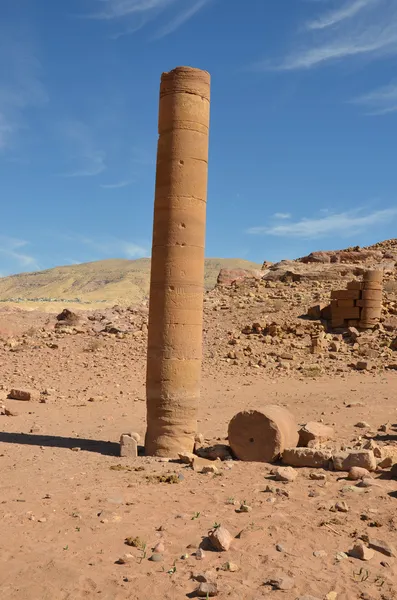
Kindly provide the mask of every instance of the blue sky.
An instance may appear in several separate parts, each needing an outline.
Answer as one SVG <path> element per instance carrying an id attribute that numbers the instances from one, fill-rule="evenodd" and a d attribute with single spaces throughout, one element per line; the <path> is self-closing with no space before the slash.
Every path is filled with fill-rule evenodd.
<path id="1" fill-rule="evenodd" d="M 397 179 L 396 156 L 397 134 L 397 0 L 67 0 L 0 0 L 0 275 L 108 258 L 137 258 L 150 255 L 157 132 L 158 90 L 161 73 L 183 64 L 210 70 L 212 77 L 212 91 L 207 235 L 207 256 L 240 257 L 258 261 L 297 257 L 313 250 L 370 244 L 397 235 Z"/>

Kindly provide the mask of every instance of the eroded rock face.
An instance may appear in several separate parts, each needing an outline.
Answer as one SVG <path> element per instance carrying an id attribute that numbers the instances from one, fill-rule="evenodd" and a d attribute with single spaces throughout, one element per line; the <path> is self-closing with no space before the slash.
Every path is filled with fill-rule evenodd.
<path id="1" fill-rule="evenodd" d="M 263 271 L 254 269 L 221 269 L 221 270 L 218 276 L 217 284 L 225 286 L 230 285 L 234 282 L 241 281 L 247 279 L 254 279 L 261 280 L 264 274 Z"/>

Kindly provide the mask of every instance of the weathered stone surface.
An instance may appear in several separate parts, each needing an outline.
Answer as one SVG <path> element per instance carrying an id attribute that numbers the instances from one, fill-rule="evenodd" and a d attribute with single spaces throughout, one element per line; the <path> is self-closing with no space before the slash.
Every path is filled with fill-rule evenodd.
<path id="1" fill-rule="evenodd" d="M 136 439 L 132 437 L 128 434 L 122 434 L 120 438 L 120 457 L 136 458 L 138 455 L 138 445 Z"/>
<path id="2" fill-rule="evenodd" d="M 263 275 L 263 271 L 254 269 L 229 269 L 225 268 L 220 270 L 217 281 L 217 285 L 226 286 L 230 285 L 235 282 L 241 281 L 247 279 L 262 279 Z"/>
<path id="3" fill-rule="evenodd" d="M 299 434 L 299 446 L 306 447 L 310 445 L 319 444 L 332 439 L 336 436 L 333 428 L 318 422 L 308 422 L 308 423 L 300 429 Z"/>
<path id="4" fill-rule="evenodd" d="M 281 467 L 277 468 L 275 473 L 275 477 L 277 481 L 288 482 L 294 482 L 297 477 L 298 473 L 291 467 L 287 466 L 288 467 Z"/>
<path id="5" fill-rule="evenodd" d="M 379 446 L 374 452 L 375 456 L 379 459 L 378 462 L 378 466 L 382 468 L 389 468 L 397 462 L 397 446 Z"/>
<path id="6" fill-rule="evenodd" d="M 353 467 L 361 467 L 367 469 L 368 471 L 372 471 L 376 470 L 377 465 L 375 457 L 373 452 L 369 450 L 357 450 L 359 451 L 347 452 L 340 452 L 333 455 L 332 460 L 335 471 L 349 471 Z"/>
<path id="7" fill-rule="evenodd" d="M 282 458 L 282 462 L 287 465 L 295 467 L 324 468 L 328 468 L 332 455 L 331 451 L 311 448 L 288 448 L 283 453 Z"/>
<path id="8" fill-rule="evenodd" d="M 233 541 L 233 537 L 227 529 L 221 526 L 211 530 L 208 534 L 209 541 L 214 548 L 219 551 L 228 551 Z"/>

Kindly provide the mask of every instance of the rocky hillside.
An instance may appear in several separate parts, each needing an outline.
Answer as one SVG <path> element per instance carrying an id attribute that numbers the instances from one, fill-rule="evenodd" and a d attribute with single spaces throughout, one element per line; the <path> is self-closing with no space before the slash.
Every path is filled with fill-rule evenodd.
<path id="1" fill-rule="evenodd" d="M 108 302 L 122 304 L 133 304 L 141 302 L 147 298 L 149 289 L 150 267 L 150 258 L 135 260 L 114 259 L 69 266 L 64 266 L 38 272 L 18 274 L 0 279 L 0 301 L 9 301 L 13 299 L 44 302 L 59 301 L 77 301 L 88 303 Z M 205 268 L 205 286 L 208 290 L 215 286 L 219 272 L 222 268 L 235 269 L 258 269 L 261 265 L 240 259 L 207 258 Z"/>

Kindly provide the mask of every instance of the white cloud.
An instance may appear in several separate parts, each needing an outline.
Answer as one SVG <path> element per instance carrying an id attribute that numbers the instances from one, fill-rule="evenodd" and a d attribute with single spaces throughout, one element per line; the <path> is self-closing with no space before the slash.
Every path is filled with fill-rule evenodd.
<path id="1" fill-rule="evenodd" d="M 355 1 L 346 3 L 339 8 L 328 12 L 317 19 L 309 22 L 306 25 L 307 29 L 311 30 L 324 29 L 328 27 L 331 27 L 345 20 L 353 17 L 365 8 L 378 1 L 379 0 L 355 0 Z"/>
<path id="2" fill-rule="evenodd" d="M 351 0 L 348 2 L 344 1 L 337 10 L 320 15 L 315 21 L 305 27 L 304 36 L 295 50 L 278 62 L 262 61 L 252 66 L 256 70 L 277 70 L 284 71 L 308 69 L 359 56 L 376 59 L 397 54 L 397 0 Z"/>
<path id="3" fill-rule="evenodd" d="M 332 236 L 343 237 L 357 234 L 377 225 L 389 224 L 397 218 L 397 208 L 391 208 L 363 214 L 363 209 L 358 209 L 346 212 L 335 214 L 329 214 L 323 217 L 317 218 L 303 218 L 297 221 L 290 223 L 259 227 L 253 227 L 247 231 L 251 234 L 258 234 L 281 237 L 294 237 L 308 239 L 324 238 Z"/>
<path id="4" fill-rule="evenodd" d="M 369 115 L 385 115 L 393 112 L 397 112 L 397 84 L 392 84 L 383 87 L 363 95 L 353 100 L 353 103 L 367 107 Z"/>
<path id="5" fill-rule="evenodd" d="M 174 32 L 203 8 L 206 4 L 213 0 L 100 0 L 101 8 L 100 10 L 89 15 L 89 18 L 107 21 L 126 22 L 127 27 L 123 30 L 111 35 L 111 39 L 117 39 L 123 36 L 134 33 L 143 27 L 149 22 L 154 20 L 161 14 L 170 12 L 173 8 L 177 11 L 172 18 L 169 23 L 162 28 L 154 35 L 152 39 L 159 39 Z"/>
<path id="6" fill-rule="evenodd" d="M 30 268 L 34 270 L 39 268 L 36 258 L 21 251 L 20 249 L 28 245 L 27 241 L 0 235 L 0 254 L 9 259 L 10 262 L 22 268 Z"/>
<path id="7" fill-rule="evenodd" d="M 71 121 L 64 124 L 60 129 L 61 134 L 66 144 L 68 144 L 70 154 L 67 161 L 73 163 L 70 170 L 60 174 L 62 177 L 91 177 L 99 174 L 106 170 L 106 165 L 105 161 L 106 157 L 105 153 L 97 148 L 90 130 L 87 126 L 78 121 Z"/>
<path id="8" fill-rule="evenodd" d="M 273 218 L 280 220 L 286 220 L 291 218 L 291 214 L 289 213 L 284 213 L 278 212 L 273 215 Z"/>
<path id="9" fill-rule="evenodd" d="M 128 180 L 123 180 L 123 181 L 107 184 L 101 184 L 100 187 L 104 189 L 118 189 L 126 187 L 130 185 L 131 185 L 132 181 Z"/>

